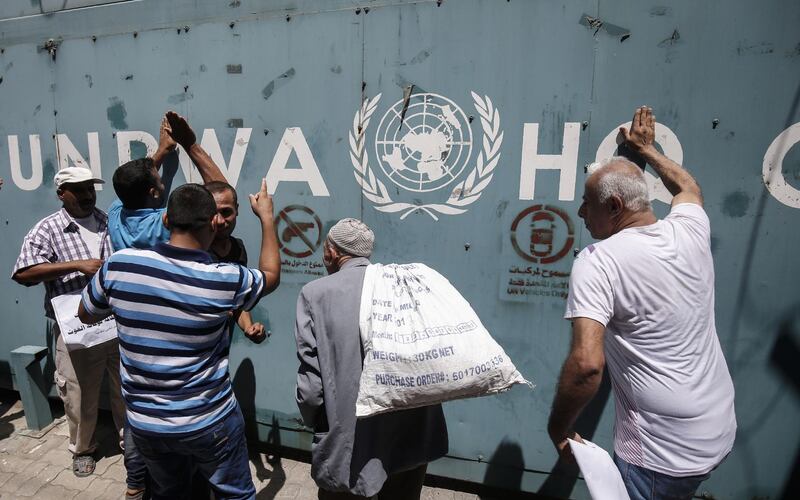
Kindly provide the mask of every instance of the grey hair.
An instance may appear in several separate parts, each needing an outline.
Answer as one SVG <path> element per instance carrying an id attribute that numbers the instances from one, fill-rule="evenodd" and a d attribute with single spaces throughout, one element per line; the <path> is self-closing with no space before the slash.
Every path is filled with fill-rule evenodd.
<path id="1" fill-rule="evenodd" d="M 605 171 L 598 181 L 596 186 L 599 203 L 606 203 L 614 194 L 620 197 L 626 209 L 636 212 L 651 210 L 651 206 L 647 184 L 642 170 L 635 164 L 626 158 L 619 156 L 615 156 L 593 164 L 590 171 L 592 175 L 612 164 L 622 164 L 632 167 L 629 172 L 616 170 Z"/>

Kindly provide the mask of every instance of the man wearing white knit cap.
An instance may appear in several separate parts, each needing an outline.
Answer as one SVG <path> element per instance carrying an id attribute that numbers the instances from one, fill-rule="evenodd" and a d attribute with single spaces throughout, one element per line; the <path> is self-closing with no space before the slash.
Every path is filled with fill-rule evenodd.
<path id="1" fill-rule="evenodd" d="M 359 313 L 364 276 L 374 245 L 374 232 L 359 219 L 345 218 L 336 223 L 330 230 L 324 244 L 323 261 L 330 275 L 307 284 L 301 291 L 297 304 L 296 340 L 300 365 L 298 372 L 296 399 L 305 424 L 313 429 L 311 474 L 319 488 L 319 500 L 375 498 L 380 499 L 419 499 L 428 462 L 443 456 L 448 450 L 447 431 L 441 405 L 436 405 L 400 411 L 359 419 L 355 416 L 355 405 L 363 363 L 359 326 Z"/>

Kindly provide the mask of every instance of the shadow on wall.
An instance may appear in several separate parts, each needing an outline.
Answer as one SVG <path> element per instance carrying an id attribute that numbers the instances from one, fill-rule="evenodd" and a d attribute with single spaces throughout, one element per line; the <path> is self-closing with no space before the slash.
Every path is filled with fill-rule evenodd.
<path id="1" fill-rule="evenodd" d="M 792 313 L 782 322 L 778 332 L 778 337 L 770 354 L 770 361 L 778 370 L 788 386 L 793 392 L 796 397 L 800 397 L 800 367 L 797 362 L 800 358 L 800 313 Z M 794 498 L 800 498 L 800 446 L 796 452 L 793 465 L 787 481 L 784 486 L 781 498 L 787 499 Z M 800 305 L 793 309 L 797 311 Z"/>
<path id="2" fill-rule="evenodd" d="M 266 449 L 274 451 L 274 453 L 267 456 L 267 463 L 265 464 L 259 451 L 259 446 L 255 444 L 248 444 L 249 458 L 255 469 L 255 474 L 259 484 L 269 480 L 266 486 L 257 492 L 256 499 L 261 500 L 274 499 L 283 487 L 286 481 L 286 476 L 280 457 L 276 454 L 281 448 L 281 444 L 278 419 L 273 415 L 271 428 L 265 444 Z M 245 433 L 250 443 L 256 443 L 258 439 L 258 424 L 256 418 L 256 379 L 254 366 L 250 358 L 244 358 L 237 369 L 233 379 L 233 389 L 243 414 L 245 423 Z M 267 464 L 271 467 L 271 470 L 267 468 Z"/>
<path id="3" fill-rule="evenodd" d="M 483 484 L 494 485 L 503 485 L 503 488 L 515 491 L 519 491 L 521 487 L 525 464 L 522 450 L 518 443 L 509 441 L 504 438 L 490 458 L 489 463 L 484 479 Z M 480 500 L 493 500 L 495 496 L 489 496 L 481 495 Z"/>
<path id="4" fill-rule="evenodd" d="M 740 367 L 746 365 L 752 354 L 749 350 L 744 350 L 739 347 L 746 344 L 740 341 L 742 326 L 747 316 L 751 316 L 756 314 L 749 305 L 753 302 L 751 287 L 754 275 L 753 268 L 756 246 L 760 239 L 761 227 L 765 220 L 763 216 L 770 194 L 764 186 L 755 209 L 755 215 L 741 269 L 741 278 L 733 309 L 734 315 L 731 324 L 731 331 L 724 350 L 731 377 L 736 385 Z M 747 479 L 744 484 L 755 484 L 760 463 L 754 458 L 755 448 L 760 444 L 750 438 L 763 423 L 784 395 L 783 387 L 775 388 L 773 395 L 768 398 L 768 392 L 761 388 L 758 389 L 766 400 L 750 426 L 743 425 L 740 416 L 734 448 L 737 456 L 742 462 L 742 473 Z M 796 391 L 798 384 L 797 357 L 788 356 L 788 352 L 798 353 L 798 343 L 796 339 L 796 329 L 793 325 L 797 320 L 796 304 L 778 330 L 770 361 L 788 380 L 791 387 Z M 782 498 L 798 498 L 800 463 L 800 450 L 798 450 L 788 481 L 784 488 Z M 798 85 L 792 102 L 789 106 L 784 128 L 790 127 L 800 116 L 800 85 Z M 759 491 L 753 490 L 749 493 L 756 496 Z M 781 144 L 779 149 L 783 150 L 786 144 Z"/>
<path id="5" fill-rule="evenodd" d="M 610 396 L 611 386 L 608 372 L 604 371 L 601 384 L 596 395 L 583 411 L 574 426 L 575 431 L 585 439 L 592 440 L 607 402 Z M 565 463 L 559 458 L 551 470 L 548 477 L 536 493 L 557 498 L 570 498 L 571 494 L 578 479 L 579 470 L 576 464 L 570 463 Z"/>
<path id="6" fill-rule="evenodd" d="M 248 440 L 258 440 L 258 425 L 255 418 L 256 412 L 256 381 L 254 365 L 249 358 L 244 358 L 241 362 L 237 369 L 233 379 L 233 390 L 242 412 L 245 422 L 245 432 Z M 234 326 L 233 335 L 240 334 Z"/>

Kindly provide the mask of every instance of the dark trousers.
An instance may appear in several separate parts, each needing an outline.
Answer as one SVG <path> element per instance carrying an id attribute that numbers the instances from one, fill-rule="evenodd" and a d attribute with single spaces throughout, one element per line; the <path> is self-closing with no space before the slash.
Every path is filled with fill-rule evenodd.
<path id="1" fill-rule="evenodd" d="M 146 487 L 147 483 L 147 470 L 144 459 L 141 455 L 133 440 L 130 428 L 126 421 L 124 431 L 124 463 L 127 473 L 127 487 L 132 490 L 139 490 Z"/>
<path id="2" fill-rule="evenodd" d="M 421 494 L 427 467 L 427 463 L 416 468 L 406 471 L 397 473 L 390 475 L 377 495 L 371 498 L 356 495 L 346 492 L 332 492 L 320 489 L 318 495 L 318 500 L 419 500 Z"/>
<path id="3" fill-rule="evenodd" d="M 152 482 L 152 498 L 156 500 L 167 499 L 171 500 L 189 498 L 191 491 L 191 479 L 195 470 L 207 480 L 217 499 L 251 499 L 255 497 L 255 490 L 250 473 L 247 448 L 244 431 L 244 424 L 241 412 L 238 406 L 220 421 L 206 429 L 186 437 L 173 437 L 163 436 L 156 438 L 139 434 L 133 428 L 131 434 L 146 464 Z"/>

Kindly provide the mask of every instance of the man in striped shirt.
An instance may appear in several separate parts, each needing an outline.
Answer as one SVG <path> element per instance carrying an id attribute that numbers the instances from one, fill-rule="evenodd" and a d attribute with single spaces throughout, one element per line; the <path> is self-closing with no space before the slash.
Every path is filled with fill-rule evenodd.
<path id="1" fill-rule="evenodd" d="M 176 189 L 170 196 L 164 222 L 170 233 L 170 240 L 147 250 L 127 249 L 117 252 L 106 261 L 84 291 L 78 317 L 87 324 L 114 313 L 120 338 L 122 390 L 134 442 L 143 456 L 153 481 L 153 499 L 186 497 L 194 466 L 208 480 L 217 498 L 254 498 L 255 492 L 249 470 L 242 415 L 232 390 L 228 369 L 228 353 L 231 312 L 240 309 L 249 310 L 265 295 L 279 286 L 280 262 L 273 221 L 272 202 L 263 180 L 260 192 L 250 197 L 252 209 L 261 221 L 262 241 L 258 269 L 249 269 L 239 265 L 215 262 L 207 251 L 213 241 L 219 221 L 213 196 L 203 186 L 188 183 Z"/>

